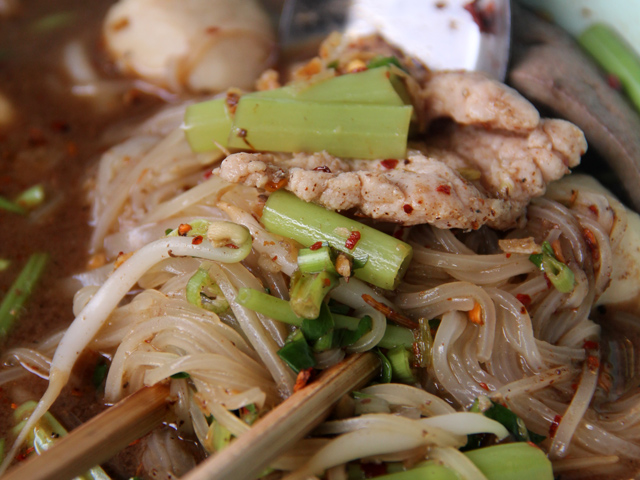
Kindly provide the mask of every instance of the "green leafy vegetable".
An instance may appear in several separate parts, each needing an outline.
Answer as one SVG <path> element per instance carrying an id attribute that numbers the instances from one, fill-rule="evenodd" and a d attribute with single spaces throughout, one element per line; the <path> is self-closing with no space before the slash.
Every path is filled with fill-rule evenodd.
<path id="1" fill-rule="evenodd" d="M 538 444 L 543 441 L 545 437 L 528 430 L 523 420 L 508 408 L 491 400 L 487 409 L 478 409 L 486 416 L 500 423 L 509 431 L 516 441 L 525 442 L 531 442 Z M 474 406 L 478 406 L 481 400 L 475 399 Z"/>
<path id="2" fill-rule="evenodd" d="M 314 319 L 318 317 L 320 313 L 320 309 L 328 292 L 337 285 L 337 276 L 326 271 L 312 274 L 296 271 L 291 278 L 290 303 L 292 309 L 295 314 L 306 319 Z"/>
<path id="3" fill-rule="evenodd" d="M 542 246 L 542 253 L 530 255 L 529 260 L 537 266 L 540 270 L 544 272 L 549 280 L 557 290 L 563 293 L 570 293 L 575 288 L 575 278 L 574 274 L 570 268 L 562 262 L 557 259 L 549 242 L 545 241 Z"/>
<path id="4" fill-rule="evenodd" d="M 302 370 L 314 367 L 316 363 L 313 353 L 306 340 L 301 330 L 297 329 L 291 334 L 282 348 L 277 352 L 281 359 L 290 366 L 295 373 L 298 373 Z"/>
<path id="5" fill-rule="evenodd" d="M 355 269 L 354 273 L 356 277 L 382 288 L 389 289 L 395 288 L 404 274 L 413 254 L 411 246 L 391 236 L 317 205 L 303 201 L 291 194 L 283 191 L 278 191 L 271 194 L 265 205 L 261 221 L 269 231 L 292 238 L 307 247 L 319 241 L 327 242 L 333 249 L 358 257 L 367 257 L 368 260 L 364 266 Z M 356 231 L 358 238 L 353 242 Z"/>
<path id="6" fill-rule="evenodd" d="M 416 380 L 410 365 L 410 354 L 403 346 L 399 346 L 392 349 L 387 352 L 387 357 L 392 367 L 392 376 L 395 381 L 408 384 L 414 384 Z"/>
<path id="7" fill-rule="evenodd" d="M 228 145 L 234 148 L 270 151 L 301 152 L 311 152 L 326 151 L 335 156 L 367 159 L 386 158 L 401 158 L 405 157 L 409 125 L 413 111 L 411 106 L 397 106 L 306 102 L 282 98 L 265 98 L 257 96 L 244 96 L 237 106 Z"/>
<path id="8" fill-rule="evenodd" d="M 49 257 L 47 253 L 34 253 L 29 258 L 23 269 L 6 294 L 0 306 L 0 338 L 5 337 L 12 326 L 21 313 L 24 305 L 34 289 L 43 272 Z"/>
<path id="9" fill-rule="evenodd" d="M 333 330 L 334 322 L 332 315 L 327 305 L 323 302 L 320 309 L 320 312 L 317 318 L 313 319 L 303 319 L 301 329 L 306 339 L 310 341 L 315 341 L 328 334 Z"/>
<path id="10" fill-rule="evenodd" d="M 257 290 L 243 287 L 239 289 L 235 301 L 245 307 L 267 316 L 273 319 L 295 326 L 301 326 L 303 319 L 294 313 L 289 302 Z"/>

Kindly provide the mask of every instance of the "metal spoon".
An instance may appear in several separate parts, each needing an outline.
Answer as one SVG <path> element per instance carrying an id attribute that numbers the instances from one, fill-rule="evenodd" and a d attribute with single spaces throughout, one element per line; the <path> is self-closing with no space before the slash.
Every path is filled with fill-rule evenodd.
<path id="1" fill-rule="evenodd" d="M 433 70 L 451 69 L 482 70 L 500 81 L 505 78 L 509 54 L 511 13 L 509 0 L 286 0 L 282 11 L 279 33 L 282 53 L 285 58 L 295 58 L 300 51 L 313 52 L 321 40 L 334 31 L 342 32 L 347 38 L 352 38 L 377 33 L 409 55 L 421 61 Z"/>

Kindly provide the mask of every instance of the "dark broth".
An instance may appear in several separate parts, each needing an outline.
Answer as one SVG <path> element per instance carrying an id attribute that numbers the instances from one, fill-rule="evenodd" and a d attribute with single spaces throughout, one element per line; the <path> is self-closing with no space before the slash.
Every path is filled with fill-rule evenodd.
<path id="1" fill-rule="evenodd" d="M 14 16 L 0 20 L 0 92 L 9 99 L 17 115 L 11 126 L 0 130 L 0 195 L 11 198 L 32 185 L 43 184 L 47 198 L 44 208 L 25 217 L 0 210 L 0 258 L 11 259 L 11 267 L 0 274 L 0 292 L 6 292 L 31 253 L 46 251 L 51 256 L 43 277 L 15 326 L 0 347 L 0 354 L 16 345 L 33 346 L 65 327 L 73 320 L 72 293 L 61 279 L 86 269 L 88 260 L 87 248 L 90 232 L 88 225 L 90 209 L 85 186 L 90 181 L 92 169 L 100 155 L 109 145 L 102 133 L 105 128 L 133 118 L 141 118 L 157 108 L 159 101 L 150 97 L 123 95 L 107 111 L 98 112 L 90 100 L 72 95 L 70 82 L 61 65 L 62 48 L 71 40 L 80 40 L 87 49 L 100 76 L 111 77 L 111 67 L 101 50 L 101 22 L 112 0 L 92 0 L 89 7 L 85 0 L 30 0 L 21 3 L 21 8 Z M 91 357 L 78 368 L 65 392 L 51 411 L 69 430 L 96 414 L 102 407 L 90 378 L 98 357 Z M 12 414 L 15 405 L 29 399 L 37 400 L 46 386 L 46 381 L 31 375 L 4 387 L 0 393 L 0 431 L 7 432 L 15 425 Z M 63 13 L 59 26 L 48 30 L 38 29 L 39 21 Z M 131 465 L 121 475 L 135 475 L 135 465 Z M 122 456 L 117 463 L 130 463 Z"/>

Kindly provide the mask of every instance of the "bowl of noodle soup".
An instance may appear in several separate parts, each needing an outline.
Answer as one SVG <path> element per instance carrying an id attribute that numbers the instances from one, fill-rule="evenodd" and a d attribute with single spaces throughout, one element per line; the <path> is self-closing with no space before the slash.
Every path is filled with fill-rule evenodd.
<path id="1" fill-rule="evenodd" d="M 16 437 L 14 410 L 27 401 L 38 401 L 69 430 L 145 386 L 167 382 L 174 400 L 167 423 L 127 449 L 103 468 L 113 478 L 171 478 L 182 475 L 231 441 L 295 391 L 299 373 L 279 353 L 298 329 L 242 304 L 238 293 L 250 288 L 289 303 L 298 266 L 298 253 L 310 245 L 266 227 L 263 214 L 282 189 L 296 192 L 296 175 L 327 179 L 356 175 L 400 186 L 407 171 L 417 183 L 425 171 L 388 168 L 390 159 L 356 160 L 320 152 L 257 152 L 221 148 L 195 153 L 186 138 L 183 121 L 195 95 L 174 85 L 121 76 L 107 58 L 96 33 L 111 3 L 102 1 L 92 14 L 80 2 L 68 0 L 59 4 L 58 25 L 34 27 L 54 14 L 45 1 L 0 20 L 8 25 L 0 37 L 14 41 L 28 25 L 36 47 L 20 46 L 2 58 L 0 93 L 10 101 L 14 117 L 0 132 L 7 141 L 2 195 L 10 199 L 35 182 L 44 185 L 47 200 L 24 217 L 4 212 L 1 255 L 13 261 L 0 283 L 5 292 L 30 254 L 46 250 L 51 255 L 41 281 L 3 344 L 0 378 L 6 453 Z M 351 275 L 359 267 L 355 258 L 322 302 L 337 315 L 369 320 L 369 328 L 353 341 L 314 351 L 314 371 L 325 370 L 354 352 L 401 350 L 409 370 L 370 385 L 342 400 L 330 419 L 271 464 L 265 478 L 366 478 L 431 461 L 468 478 L 486 478 L 462 451 L 502 443 L 535 442 L 561 478 L 627 478 L 640 456 L 637 413 L 640 403 L 633 353 L 638 331 L 637 304 L 620 305 L 619 291 L 639 284 L 630 250 L 637 249 L 639 218 L 593 178 L 577 173 L 561 178 L 584 152 L 580 131 L 566 122 L 536 118 L 532 127 L 512 127 L 502 113 L 484 123 L 455 114 L 447 104 L 437 116 L 420 102 L 438 88 L 435 74 L 403 65 L 409 71 L 405 84 L 426 131 L 412 137 L 403 163 L 426 169 L 432 159 L 453 158 L 446 168 L 457 175 L 447 188 L 467 187 L 505 216 L 470 225 L 460 220 L 408 221 L 406 205 L 398 220 L 371 213 L 364 192 L 354 208 L 337 209 L 341 215 L 409 245 L 413 256 L 391 290 Z M 295 81 L 351 75 L 358 64 L 392 48 L 375 41 L 345 48 L 333 37 L 325 45 L 328 55 L 291 68 Z M 529 187 L 479 180 L 498 166 L 465 149 L 495 148 L 514 163 L 521 147 L 539 141 L 552 156 L 521 175 L 538 186 L 533 195 L 515 198 Z M 26 96 L 9 72 L 31 48 L 35 57 L 25 70 L 41 78 Z M 284 70 L 261 75 L 257 89 L 267 91 L 279 86 Z M 195 304 L 188 291 L 200 271 L 217 292 L 199 290 Z M 50 41 L 62 67 L 34 52 Z M 498 90 L 513 105 L 528 102 L 510 90 Z M 408 344 L 384 335 L 399 328 L 412 339 Z M 560 275 L 571 276 L 570 289 L 555 282 Z M 263 176 L 232 175 L 241 167 Z M 223 300 L 223 308 L 208 307 L 212 297 Z M 471 88 L 490 88 L 474 76 Z M 519 425 L 514 434 L 503 415 Z M 325 208 L 334 200 L 312 199 Z M 499 418 L 480 413 L 501 410 Z M 411 322 L 399 327 L 394 316 Z"/>

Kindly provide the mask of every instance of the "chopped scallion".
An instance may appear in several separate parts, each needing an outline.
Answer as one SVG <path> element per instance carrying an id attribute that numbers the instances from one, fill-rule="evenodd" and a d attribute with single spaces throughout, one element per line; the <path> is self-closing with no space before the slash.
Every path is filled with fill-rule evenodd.
<path id="1" fill-rule="evenodd" d="M 372 321 L 371 317 L 365 315 L 359 320 L 357 328 L 355 330 L 345 329 L 338 329 L 334 330 L 333 339 L 333 347 L 336 348 L 346 347 L 354 344 L 366 333 L 372 329 Z"/>
<path id="2" fill-rule="evenodd" d="M 291 278 L 290 300 L 291 308 L 295 314 L 303 318 L 310 319 L 314 319 L 318 317 L 320 313 L 320 309 L 328 292 L 337 285 L 337 277 L 329 272 L 322 272 L 314 274 L 302 273 L 297 270 Z"/>
<path id="3" fill-rule="evenodd" d="M 100 360 L 96 365 L 93 372 L 92 379 L 93 384 L 96 389 L 100 388 L 103 384 L 108 372 L 109 366 L 104 360 Z"/>
<path id="4" fill-rule="evenodd" d="M 316 363 L 313 353 L 306 340 L 305 339 L 301 330 L 299 328 L 290 335 L 285 344 L 277 353 L 284 362 L 291 367 L 294 372 L 298 373 L 302 370 L 314 367 Z"/>
<path id="5" fill-rule="evenodd" d="M 416 380 L 410 365 L 410 354 L 404 347 L 399 346 L 392 349 L 387 352 L 387 357 L 391 364 L 393 372 L 392 376 L 395 381 L 408 384 L 414 384 Z"/>
<path id="6" fill-rule="evenodd" d="M 0 196 L 0 209 L 5 210 L 9 212 L 16 213 L 21 215 L 25 215 L 27 213 L 25 209 L 19 205 L 12 201 L 4 197 Z"/>
<path id="7" fill-rule="evenodd" d="M 479 411 L 489 418 L 493 419 L 500 423 L 509 431 L 516 441 L 525 442 L 531 442 L 538 444 L 543 441 L 545 437 L 528 430 L 523 420 L 508 408 L 498 403 L 489 400 L 490 403 L 484 402 L 489 408 L 483 408 L 479 407 L 480 399 L 476 399 L 471 409 L 475 409 Z"/>
<path id="8" fill-rule="evenodd" d="M 49 257 L 47 253 L 34 253 L 29 258 L 26 264 L 6 294 L 0 306 L 0 338 L 5 337 L 12 326 L 21 313 L 24 305 L 34 289 L 41 276 Z"/>
<path id="9" fill-rule="evenodd" d="M 294 313 L 289 302 L 257 290 L 243 287 L 239 289 L 235 301 L 245 307 L 279 321 L 296 326 L 301 326 L 303 319 Z"/>
<path id="10" fill-rule="evenodd" d="M 15 203 L 27 210 L 31 210 L 38 207 L 44 202 L 45 198 L 45 193 L 44 188 L 40 183 L 31 187 L 24 191 L 15 199 Z"/>
<path id="11" fill-rule="evenodd" d="M 545 241 L 542 246 L 542 253 L 538 254 L 533 254 L 529 256 L 529 260 L 537 266 L 540 270 L 544 272 L 549 280 L 557 290 L 563 293 L 570 293 L 575 288 L 575 276 L 572 270 L 565 264 L 557 259 L 549 242 Z"/>
<path id="12" fill-rule="evenodd" d="M 377 348 L 375 352 L 381 361 L 381 372 L 378 378 L 379 383 L 390 383 L 392 379 L 393 368 L 388 358 Z"/>
<path id="13" fill-rule="evenodd" d="M 387 325 L 383 336 L 378 345 L 379 347 L 389 349 L 399 346 L 407 348 L 412 348 L 413 343 L 416 341 L 412 330 L 401 326 L 391 325 Z"/>
<path id="14" fill-rule="evenodd" d="M 229 445 L 233 437 L 232 433 L 227 428 L 221 424 L 214 418 L 213 418 L 209 426 L 205 440 L 205 447 L 212 453 L 220 451 Z"/>
<path id="15" fill-rule="evenodd" d="M 178 372 L 172 375 L 171 376 L 172 379 L 185 379 L 190 378 L 190 374 L 187 372 Z"/>
<path id="16" fill-rule="evenodd" d="M 301 329 L 306 339 L 312 342 L 318 340 L 322 337 L 326 336 L 334 329 L 334 321 L 331 313 L 327 305 L 323 302 L 320 308 L 320 312 L 316 319 L 303 319 Z"/>

